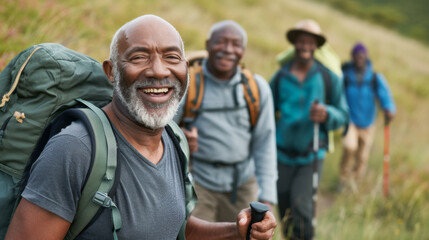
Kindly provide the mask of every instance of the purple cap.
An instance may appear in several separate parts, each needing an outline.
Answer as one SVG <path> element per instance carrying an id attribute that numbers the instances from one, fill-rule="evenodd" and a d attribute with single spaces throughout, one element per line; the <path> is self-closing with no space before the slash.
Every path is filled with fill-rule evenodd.
<path id="1" fill-rule="evenodd" d="M 356 53 L 361 52 L 365 54 L 367 54 L 367 49 L 363 44 L 359 42 L 360 43 L 356 43 L 353 48 L 351 53 L 353 57 Z"/>

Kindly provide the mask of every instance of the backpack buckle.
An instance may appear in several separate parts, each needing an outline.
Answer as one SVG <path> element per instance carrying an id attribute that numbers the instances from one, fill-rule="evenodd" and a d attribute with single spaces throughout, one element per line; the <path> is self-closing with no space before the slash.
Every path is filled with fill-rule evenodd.
<path id="1" fill-rule="evenodd" d="M 192 175 L 189 171 L 186 175 L 186 177 L 185 181 L 186 181 L 193 184 L 194 182 L 194 180 Z"/>
<path id="2" fill-rule="evenodd" d="M 112 199 L 107 195 L 108 194 L 103 192 L 97 191 L 94 196 L 92 200 L 93 200 L 93 202 L 103 207 L 104 207 L 108 208 L 112 206 Z"/>

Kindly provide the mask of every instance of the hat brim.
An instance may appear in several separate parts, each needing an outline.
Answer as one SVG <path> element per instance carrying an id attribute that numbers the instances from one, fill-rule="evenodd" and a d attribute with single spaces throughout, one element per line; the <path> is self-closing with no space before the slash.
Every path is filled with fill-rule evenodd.
<path id="1" fill-rule="evenodd" d="M 326 41 L 326 39 L 323 35 L 319 34 L 314 34 L 314 33 L 302 30 L 292 29 L 294 30 L 290 30 L 286 33 L 286 37 L 290 43 L 294 44 L 296 39 L 297 38 L 299 34 L 304 33 L 309 34 L 315 37 L 317 42 L 317 46 L 319 47 L 323 46 Z"/>

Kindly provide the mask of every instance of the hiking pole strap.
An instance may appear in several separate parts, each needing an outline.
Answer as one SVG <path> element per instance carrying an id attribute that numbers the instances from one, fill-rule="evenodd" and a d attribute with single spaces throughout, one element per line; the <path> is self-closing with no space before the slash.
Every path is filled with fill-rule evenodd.
<path id="1" fill-rule="evenodd" d="M 235 204 L 237 200 L 237 195 L 239 178 L 239 174 L 240 174 L 238 165 L 241 163 L 250 159 L 249 157 L 244 160 L 236 162 L 230 163 L 219 161 L 212 161 L 208 159 L 193 157 L 193 160 L 203 162 L 207 164 L 211 164 L 214 167 L 232 167 L 233 169 L 233 177 L 232 190 L 230 198 L 230 203 Z"/>
<path id="2" fill-rule="evenodd" d="M 239 171 L 238 170 L 238 164 L 236 164 L 232 167 L 234 167 L 233 174 L 233 183 L 231 196 L 230 201 L 233 204 L 235 204 L 237 200 L 238 182 Z"/>

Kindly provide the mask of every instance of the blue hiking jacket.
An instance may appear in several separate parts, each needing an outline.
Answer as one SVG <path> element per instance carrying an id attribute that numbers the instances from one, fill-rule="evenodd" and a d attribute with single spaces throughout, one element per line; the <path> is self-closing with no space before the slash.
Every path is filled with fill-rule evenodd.
<path id="1" fill-rule="evenodd" d="M 294 75 L 290 73 L 291 62 L 285 65 L 275 73 L 270 83 L 273 94 L 275 111 L 277 112 L 276 131 L 276 138 L 278 153 L 278 162 L 290 165 L 302 165 L 310 163 L 314 160 L 314 155 L 312 151 L 314 123 L 310 118 L 310 108 L 313 101 L 318 100 L 320 104 L 325 104 L 328 114 L 328 118 L 326 122 L 320 125 L 319 136 L 319 141 L 321 145 L 317 154 L 318 159 L 324 159 L 328 142 L 328 131 L 336 129 L 344 125 L 348 122 L 348 107 L 344 95 L 342 82 L 339 77 L 316 61 L 301 84 Z M 322 68 L 329 73 L 331 80 L 331 85 L 330 96 L 328 96 L 329 103 L 325 103 L 325 85 L 323 79 Z"/>
<path id="2" fill-rule="evenodd" d="M 343 65 L 343 71 L 346 87 L 345 91 L 350 113 L 350 121 L 359 128 L 366 128 L 373 124 L 375 120 L 377 111 L 376 100 L 377 98 L 382 109 L 395 113 L 396 111 L 396 107 L 387 83 L 384 77 L 381 73 L 375 73 L 372 66 L 371 61 L 367 60 L 366 68 L 364 73 L 362 82 L 358 82 L 356 75 L 356 69 L 353 63 L 349 62 Z M 373 79 L 374 73 L 375 75 L 375 83 Z"/>

